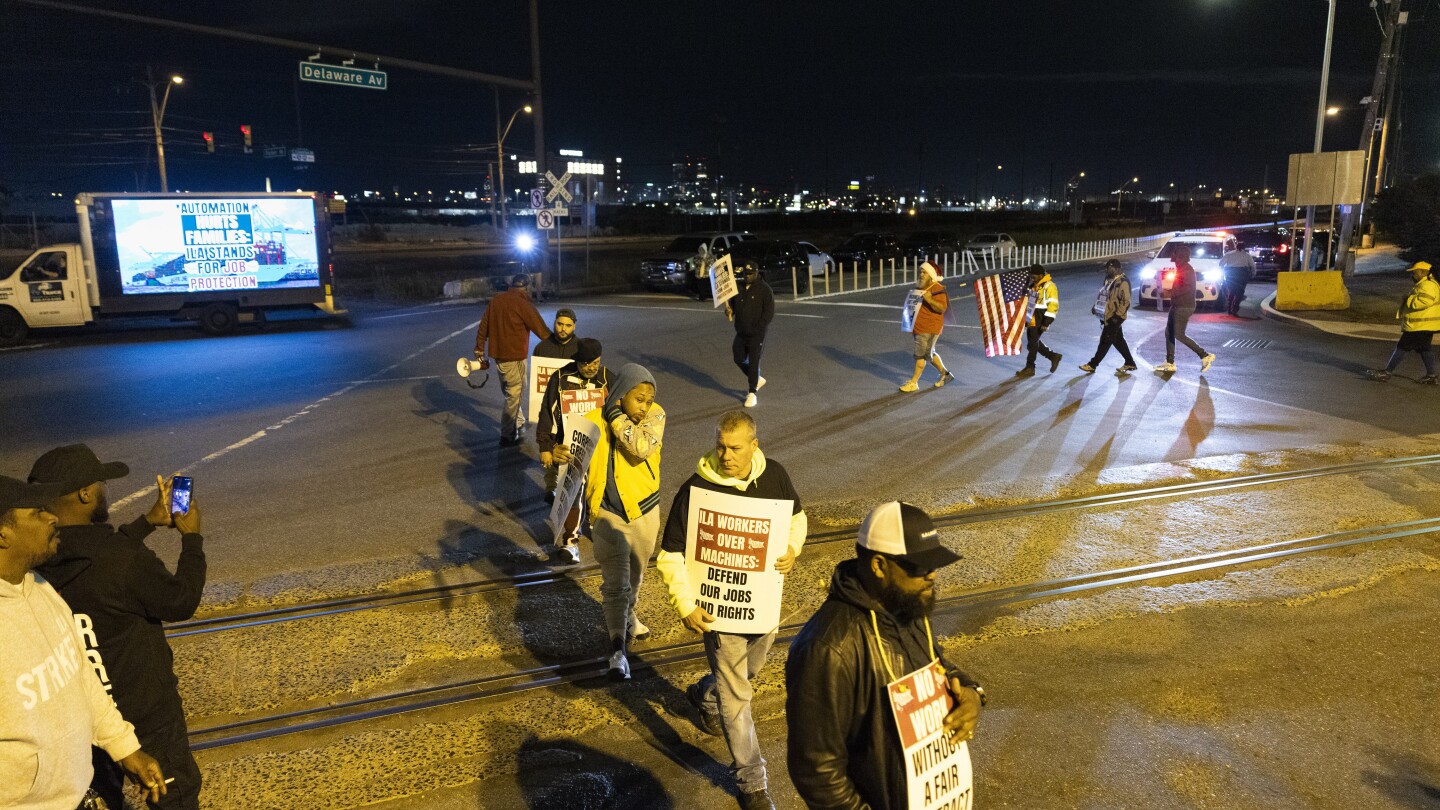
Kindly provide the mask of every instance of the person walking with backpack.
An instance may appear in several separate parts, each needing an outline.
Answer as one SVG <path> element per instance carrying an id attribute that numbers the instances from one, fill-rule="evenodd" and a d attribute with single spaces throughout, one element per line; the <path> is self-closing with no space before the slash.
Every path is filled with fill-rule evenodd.
<path id="1" fill-rule="evenodd" d="M 1131 304 L 1131 285 L 1118 260 L 1109 259 L 1104 266 L 1105 278 L 1091 311 L 1101 320 L 1102 328 L 1099 343 L 1092 359 L 1079 367 L 1083 372 L 1094 373 L 1113 344 L 1125 361 L 1118 373 L 1123 374 L 1136 370 L 1137 366 L 1123 334 L 1123 324 Z"/>
<path id="2" fill-rule="evenodd" d="M 1425 375 L 1418 382 L 1430 385 L 1437 385 L 1437 366 L 1431 343 L 1435 332 L 1440 326 L 1440 287 L 1430 263 L 1421 261 L 1407 269 L 1415 283 L 1395 317 L 1402 319 L 1402 334 L 1385 368 L 1366 372 L 1370 378 L 1382 382 L 1388 381 L 1406 353 L 1412 351 L 1419 354 L 1425 369 Z"/>

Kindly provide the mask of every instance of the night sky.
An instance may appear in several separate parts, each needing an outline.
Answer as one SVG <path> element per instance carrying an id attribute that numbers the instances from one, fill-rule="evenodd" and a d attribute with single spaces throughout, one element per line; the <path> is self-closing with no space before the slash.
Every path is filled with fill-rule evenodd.
<path id="1" fill-rule="evenodd" d="M 687 154 L 707 156 L 713 169 L 748 185 L 779 190 L 839 191 L 847 180 L 869 177 L 898 189 L 946 187 L 953 194 L 1019 192 L 1037 195 L 1083 169 L 1095 194 L 1138 174 L 1141 189 L 1260 186 L 1283 187 L 1287 154 L 1311 150 L 1327 9 L 1324 0 L 951 0 L 947 2 L 588 2 L 541 0 L 542 63 L 548 147 L 582 149 L 589 158 L 623 156 L 626 180 L 664 182 L 671 163 Z M 131 190 L 157 186 L 144 77 L 146 66 L 187 78 L 172 94 L 165 121 L 171 187 L 206 190 L 257 188 L 268 173 L 279 188 L 358 189 L 476 188 L 496 137 L 491 87 L 389 67 L 390 89 L 383 92 L 299 83 L 297 133 L 297 52 L 4 2 L 0 7 L 0 186 L 15 192 Z M 528 4 L 523 0 L 460 3 L 434 0 L 254 1 L 245 3 L 91 2 L 93 6 L 295 39 L 529 79 Z M 1440 8 L 1435 0 L 1409 0 L 1411 21 L 1404 45 L 1402 161 L 1410 172 L 1440 169 Z M 1375 14 L 1364 0 L 1339 0 L 1330 99 L 1346 109 L 1327 125 L 1326 149 L 1355 148 L 1382 34 Z M 314 148 L 318 161 L 308 173 L 240 153 L 240 124 L 252 125 L 257 143 Z M 529 151 L 533 138 L 523 115 L 507 141 L 507 150 Z M 504 118 L 525 100 L 519 90 L 501 94 Z M 207 156 L 200 132 L 215 131 L 220 152 Z"/>

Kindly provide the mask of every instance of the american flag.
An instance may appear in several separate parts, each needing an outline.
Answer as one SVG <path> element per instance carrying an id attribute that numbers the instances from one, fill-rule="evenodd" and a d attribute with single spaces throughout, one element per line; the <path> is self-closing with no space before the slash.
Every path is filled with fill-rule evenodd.
<path id="1" fill-rule="evenodd" d="M 988 276 L 975 282 L 974 287 L 986 356 L 990 357 L 1021 354 L 1022 349 L 1022 336 L 1028 316 L 1027 309 L 1029 286 L 1029 273 L 1025 270 L 1016 270 Z"/>

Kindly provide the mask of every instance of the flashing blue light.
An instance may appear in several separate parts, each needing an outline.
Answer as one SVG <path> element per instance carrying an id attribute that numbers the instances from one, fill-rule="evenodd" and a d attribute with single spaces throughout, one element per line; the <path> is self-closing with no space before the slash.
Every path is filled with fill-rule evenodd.
<path id="1" fill-rule="evenodd" d="M 515 245 L 518 250 L 523 253 L 528 253 L 535 248 L 535 240 L 534 236 L 528 233 L 522 233 L 517 236 L 515 240 Z"/>

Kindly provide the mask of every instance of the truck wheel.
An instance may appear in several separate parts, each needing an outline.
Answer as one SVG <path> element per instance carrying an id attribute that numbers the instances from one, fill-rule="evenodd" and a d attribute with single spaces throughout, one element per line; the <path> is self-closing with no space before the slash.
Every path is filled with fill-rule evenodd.
<path id="1" fill-rule="evenodd" d="M 28 335 L 28 326 L 24 320 L 15 310 L 7 308 L 0 308 L 0 346 L 12 346 L 22 344 Z"/>
<path id="2" fill-rule="evenodd" d="M 197 319 L 200 327 L 203 332 L 210 335 L 223 335 L 234 331 L 238 323 L 238 311 L 234 304 L 217 303 L 206 306 L 201 310 Z"/>

